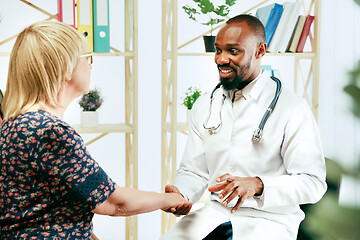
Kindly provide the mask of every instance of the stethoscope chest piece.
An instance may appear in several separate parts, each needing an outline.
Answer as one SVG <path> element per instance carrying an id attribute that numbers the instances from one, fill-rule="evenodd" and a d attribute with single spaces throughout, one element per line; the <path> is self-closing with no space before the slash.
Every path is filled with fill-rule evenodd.
<path id="1" fill-rule="evenodd" d="M 262 129 L 258 128 L 254 131 L 252 138 L 252 141 L 255 142 L 260 142 L 262 138 Z"/>
<path id="2" fill-rule="evenodd" d="M 226 98 L 225 94 L 222 94 L 222 98 L 221 107 L 219 107 L 219 109 L 218 116 L 211 114 L 216 114 L 213 110 L 212 108 L 214 107 L 213 104 L 213 95 L 214 91 L 218 88 L 216 88 L 211 95 L 211 99 L 209 108 L 209 112 L 208 116 L 203 124 L 204 129 L 211 135 L 212 135 L 219 131 L 221 127 L 222 123 L 221 113 L 222 107 Z M 208 126 L 209 124 L 209 119 L 213 124 L 212 126 Z M 215 125 L 213 120 L 215 119 L 218 118 L 218 121 L 215 121 Z"/>
<path id="3" fill-rule="evenodd" d="M 216 133 L 217 127 L 212 127 L 208 128 L 205 127 L 203 128 L 207 128 L 206 129 L 211 136 L 213 134 Z"/>

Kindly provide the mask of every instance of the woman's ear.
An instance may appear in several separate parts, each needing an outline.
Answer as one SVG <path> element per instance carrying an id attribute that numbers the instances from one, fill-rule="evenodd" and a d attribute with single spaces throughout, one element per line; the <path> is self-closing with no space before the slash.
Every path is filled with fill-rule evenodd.
<path id="1" fill-rule="evenodd" d="M 258 47 L 256 54 L 256 58 L 261 58 L 265 55 L 267 48 L 267 46 L 265 42 L 261 42 Z"/>
<path id="2" fill-rule="evenodd" d="M 65 85 L 68 85 L 70 83 L 71 79 L 71 77 L 66 77 L 65 80 Z"/>

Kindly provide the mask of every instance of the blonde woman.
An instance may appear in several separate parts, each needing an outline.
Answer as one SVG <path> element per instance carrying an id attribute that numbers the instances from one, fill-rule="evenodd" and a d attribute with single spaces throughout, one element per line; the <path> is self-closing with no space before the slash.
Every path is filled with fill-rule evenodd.
<path id="1" fill-rule="evenodd" d="M 2 106 L 4 120 L 0 128 L 0 239 L 91 239 L 92 231 L 92 218 L 94 213 L 112 216 L 126 216 L 148 212 L 160 209 L 176 211 L 176 207 L 191 207 L 191 203 L 186 202 L 179 194 L 147 192 L 118 186 L 107 175 L 89 154 L 81 138 L 74 129 L 62 120 L 66 108 L 77 97 L 88 92 L 92 59 L 92 55 L 86 53 L 87 45 L 84 37 L 71 27 L 59 22 L 44 21 L 33 24 L 20 33 L 11 52 L 7 84 Z"/>

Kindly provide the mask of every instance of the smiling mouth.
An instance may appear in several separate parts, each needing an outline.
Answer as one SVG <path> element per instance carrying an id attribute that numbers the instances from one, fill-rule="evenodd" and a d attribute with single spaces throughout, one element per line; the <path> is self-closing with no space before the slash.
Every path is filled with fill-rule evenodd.
<path id="1" fill-rule="evenodd" d="M 229 67 L 218 67 L 221 79 L 222 78 L 227 78 L 231 77 L 231 75 L 235 72 L 234 69 L 233 69 Z"/>
<path id="2" fill-rule="evenodd" d="M 228 69 L 224 70 L 226 69 L 220 69 L 222 68 L 218 69 L 223 73 L 227 74 L 233 71 L 234 70 Z"/>

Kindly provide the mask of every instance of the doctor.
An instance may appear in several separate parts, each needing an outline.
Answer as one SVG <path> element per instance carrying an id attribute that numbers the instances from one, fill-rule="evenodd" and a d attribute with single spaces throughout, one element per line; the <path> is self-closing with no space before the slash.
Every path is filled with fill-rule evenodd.
<path id="1" fill-rule="evenodd" d="M 185 151 L 174 184 L 166 186 L 165 191 L 178 193 L 191 202 L 196 203 L 207 188 L 211 193 L 211 201 L 202 208 L 184 217 L 165 234 L 161 239 L 184 239 L 188 240 L 211 239 L 243 239 L 247 240 L 256 239 L 296 239 L 299 225 L 305 216 L 298 205 L 302 204 L 315 203 L 320 200 L 327 188 L 325 181 L 325 165 L 317 125 L 306 101 L 288 90 L 283 89 L 274 108 L 263 129 L 261 142 L 252 141 L 253 133 L 273 99 L 278 85 L 270 77 L 269 73 L 260 69 L 261 59 L 265 55 L 267 47 L 264 27 L 257 18 L 249 15 L 238 15 L 228 21 L 218 33 L 215 44 L 216 49 L 215 60 L 219 70 L 221 87 L 214 91 L 212 101 L 209 93 L 198 99 L 193 108 L 189 122 L 189 135 Z M 187 215 L 191 209 L 187 206 L 177 208 L 175 214 Z"/>

